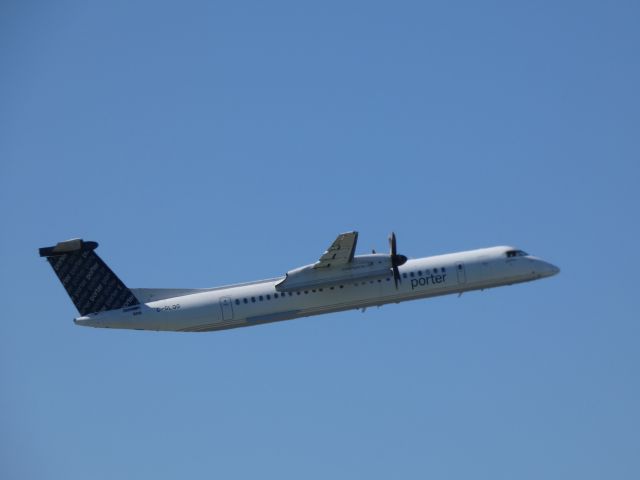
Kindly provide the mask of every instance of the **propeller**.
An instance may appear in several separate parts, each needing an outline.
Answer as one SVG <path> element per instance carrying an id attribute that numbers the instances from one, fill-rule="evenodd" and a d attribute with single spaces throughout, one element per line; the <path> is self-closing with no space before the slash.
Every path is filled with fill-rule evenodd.
<path id="1" fill-rule="evenodd" d="M 398 255 L 396 245 L 396 237 L 393 231 L 389 237 L 390 251 L 391 267 L 393 274 L 396 290 L 398 287 L 398 283 L 401 282 L 401 278 L 398 267 L 402 265 L 407 262 L 407 257 L 403 255 Z"/>

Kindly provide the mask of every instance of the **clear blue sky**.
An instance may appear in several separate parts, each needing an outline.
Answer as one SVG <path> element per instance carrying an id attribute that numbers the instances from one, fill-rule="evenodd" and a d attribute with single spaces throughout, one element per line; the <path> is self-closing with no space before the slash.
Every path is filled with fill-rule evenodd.
<path id="1" fill-rule="evenodd" d="M 567 479 L 640 479 L 640 330 L 638 313 L 640 134 L 640 9 L 637 2 L 76 2 L 5 1 L 0 8 L 0 228 L 2 312 L 0 326 L 0 477 L 10 479 L 216 478 L 347 479 Z M 388 232 L 397 232 L 400 252 L 412 257 L 510 243 L 560 265 L 562 274 L 540 282 L 475 293 L 210 334 L 183 334 L 100 330 L 73 326 L 74 307 L 36 248 L 74 237 L 100 241 L 99 253 L 130 287 L 203 287 L 280 275 L 290 268 L 314 261 L 340 231 L 360 230 L 360 252 L 385 249 Z"/>

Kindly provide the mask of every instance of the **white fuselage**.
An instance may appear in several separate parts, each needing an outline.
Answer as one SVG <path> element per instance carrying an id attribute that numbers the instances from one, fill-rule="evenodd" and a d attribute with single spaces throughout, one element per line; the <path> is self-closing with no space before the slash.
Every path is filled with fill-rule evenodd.
<path id="1" fill-rule="evenodd" d="M 558 273 L 558 268 L 536 257 L 526 256 L 507 257 L 506 252 L 512 247 L 493 247 L 476 250 L 409 260 L 399 268 L 401 279 L 397 289 L 391 272 L 386 276 L 341 283 L 323 287 L 281 292 L 276 289 L 283 277 L 248 283 L 204 290 L 154 301 L 150 300 L 133 307 L 96 313 L 74 319 L 77 324 L 96 327 L 149 330 L 182 331 L 208 331 L 247 326 L 351 309 L 356 309 L 436 296 L 494 287 L 535 280 Z"/>

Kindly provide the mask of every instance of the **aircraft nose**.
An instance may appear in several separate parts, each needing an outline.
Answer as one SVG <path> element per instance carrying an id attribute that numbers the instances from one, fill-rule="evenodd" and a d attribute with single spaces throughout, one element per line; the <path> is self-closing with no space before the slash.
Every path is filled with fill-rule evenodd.
<path id="1" fill-rule="evenodd" d="M 545 277 L 549 277 L 557 274 L 560 272 L 560 268 L 548 262 L 544 261 L 540 261 L 540 274 Z"/>

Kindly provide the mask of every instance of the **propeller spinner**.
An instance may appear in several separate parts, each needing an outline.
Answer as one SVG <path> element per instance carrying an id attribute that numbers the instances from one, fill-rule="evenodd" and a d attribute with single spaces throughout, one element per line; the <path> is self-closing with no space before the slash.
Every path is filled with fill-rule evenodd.
<path id="1" fill-rule="evenodd" d="M 398 283 L 401 282 L 401 278 L 398 267 L 402 265 L 407 262 L 407 257 L 403 255 L 398 255 L 396 245 L 396 237 L 393 231 L 389 237 L 390 251 L 391 267 L 393 274 L 396 290 L 398 287 Z"/>

